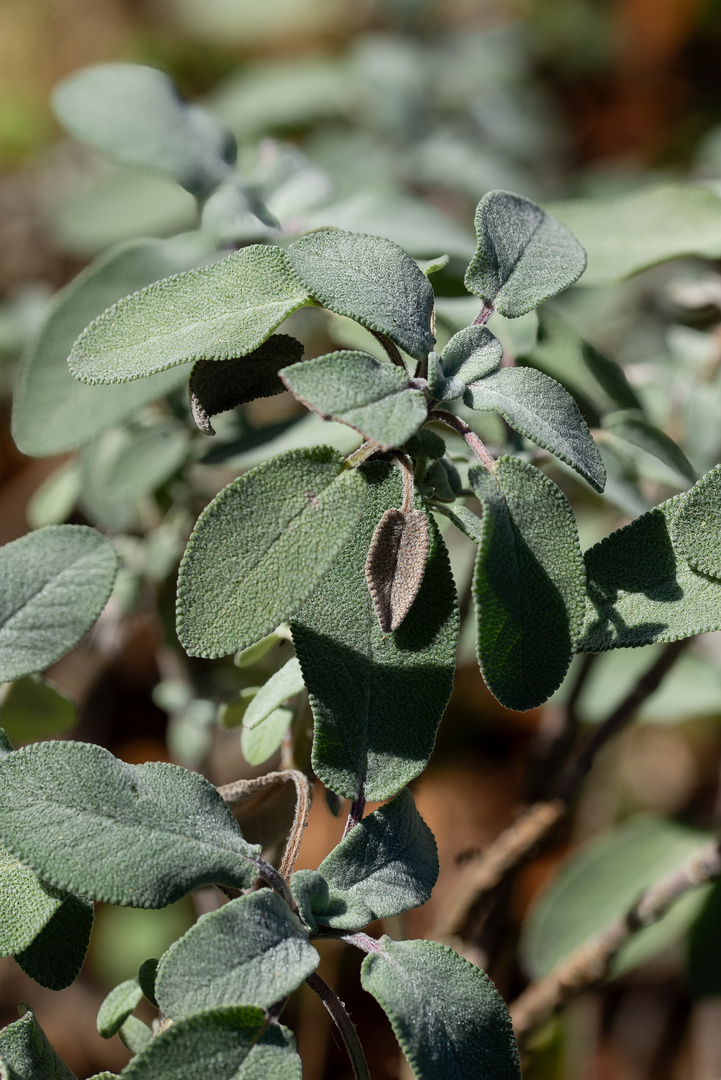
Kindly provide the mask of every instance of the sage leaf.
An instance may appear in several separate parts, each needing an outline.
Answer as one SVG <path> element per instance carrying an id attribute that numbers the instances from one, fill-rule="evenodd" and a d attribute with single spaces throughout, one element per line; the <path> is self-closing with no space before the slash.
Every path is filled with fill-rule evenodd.
<path id="1" fill-rule="evenodd" d="M 190 539 L 179 570 L 177 615 L 179 640 L 190 656 L 217 657 L 237 652 L 262 638 L 295 613 L 330 568 L 355 527 L 365 504 L 366 486 L 360 471 L 347 469 L 341 455 L 326 446 L 284 453 L 238 478 L 220 492 L 199 517 Z"/>
<path id="2" fill-rule="evenodd" d="M 3 725 L 9 738 L 16 742 L 36 741 L 67 730 L 77 724 L 77 709 L 75 703 L 52 683 L 36 676 L 27 676 L 11 683 L 3 699 L 1 711 Z"/>
<path id="3" fill-rule="evenodd" d="M 442 370 L 447 379 L 457 379 L 466 384 L 482 379 L 497 369 L 500 365 L 503 354 L 503 348 L 499 340 L 484 326 L 471 325 L 454 334 L 443 350 L 440 358 Z"/>
<path id="4" fill-rule="evenodd" d="M 290 313 L 310 302 L 310 297 L 291 270 L 284 252 L 275 246 L 252 245 L 235 252 L 213 265 L 174 275 L 123 299 L 89 325 L 73 345 L 68 361 L 72 374 L 85 383 L 121 383 L 143 378 L 188 361 L 232 359 L 253 352 Z"/>
<path id="5" fill-rule="evenodd" d="M 156 1036 L 124 1069 L 122 1075 L 127 1080 L 222 1080 L 241 1080 L 243 1064 L 262 1035 L 267 1022 L 262 1009 L 248 1006 L 232 1006 L 213 1009 L 180 1020 Z"/>
<path id="6" fill-rule="evenodd" d="M 120 1026 L 118 1030 L 118 1034 L 125 1047 L 134 1055 L 139 1053 L 148 1046 L 153 1036 L 151 1028 L 138 1018 L 130 1014 Z"/>
<path id="7" fill-rule="evenodd" d="M 27 535 L 0 548 L 0 682 L 12 680 L 43 670 L 75 646 L 98 618 L 110 595 L 117 574 L 118 559 L 107 539 L 86 526 L 59 525 L 47 527 Z"/>
<path id="8" fill-rule="evenodd" d="M 573 468 L 599 492 L 604 490 L 606 476 L 602 458 L 576 403 L 560 384 L 541 372 L 527 368 L 506 367 L 469 386 L 464 396 L 464 402 L 475 410 L 490 410 L 500 413 L 512 427 L 527 438 L 554 454 Z"/>
<path id="9" fill-rule="evenodd" d="M 0 1064 L 3 1080 L 78 1080 L 75 1076 L 61 1060 L 50 1044 L 31 1010 L 28 1009 L 21 1018 L 0 1031 Z"/>
<path id="10" fill-rule="evenodd" d="M 14 748 L 11 742 L 3 728 L 0 728 L 0 761 L 9 754 L 14 752 Z"/>
<path id="11" fill-rule="evenodd" d="M 673 518 L 672 533 L 674 546 L 685 558 L 693 570 L 717 579 L 721 578 L 721 465 L 717 465 L 699 481 L 682 499 L 680 508 Z"/>
<path id="12" fill-rule="evenodd" d="M 380 627 L 384 633 L 394 632 L 401 625 L 416 598 L 422 582 L 429 550 L 429 534 L 428 519 L 422 510 L 410 510 L 405 513 L 400 509 L 392 508 L 384 512 L 373 534 L 365 566 L 366 579 Z"/>
<path id="13" fill-rule="evenodd" d="M 97 1030 L 102 1037 L 107 1039 L 112 1037 L 132 1014 L 144 996 L 138 980 L 134 978 L 123 982 L 111 990 L 101 1004 L 97 1018 Z"/>
<path id="14" fill-rule="evenodd" d="M 196 233 L 165 240 L 143 240 L 124 243 L 103 255 L 54 298 L 42 327 L 22 360 L 18 384 L 13 401 L 12 430 L 16 444 L 26 454 L 44 456 L 83 446 L 104 431 L 133 415 L 144 406 L 182 384 L 187 375 L 184 371 L 161 372 L 147 380 L 123 387 L 87 386 L 73 378 L 68 368 L 67 357 L 76 338 L 89 323 L 118 300 L 160 279 L 196 266 L 214 252 L 214 244 L 207 234 Z"/>
<path id="15" fill-rule="evenodd" d="M 444 401 L 455 400 L 463 395 L 466 385 L 462 380 L 456 377 L 447 378 L 444 374 L 440 359 L 435 352 L 430 352 L 428 358 L 428 375 L 427 380 L 430 397 L 438 401 Z"/>
<path id="16" fill-rule="evenodd" d="M 218 127 L 213 117 L 196 106 L 184 102 L 171 79 L 161 71 L 137 64 L 105 63 L 85 68 L 59 83 L 53 94 L 53 107 L 57 116 L 69 132 L 121 164 L 143 168 L 174 180 L 196 196 L 206 196 L 230 174 L 236 151 L 234 139 Z"/>
<path id="17" fill-rule="evenodd" d="M 385 335 L 408 354 L 418 360 L 424 360 L 435 341 L 431 327 L 434 299 L 433 288 L 414 260 L 398 245 L 382 237 L 334 230 L 318 232 L 302 237 L 288 248 L 288 258 L 295 272 L 314 298 L 331 311 L 351 318 L 371 330 Z"/>
<path id="18" fill-rule="evenodd" d="M 449 948 L 436 942 L 416 940 L 397 942 L 385 936 L 380 941 L 381 949 L 366 956 L 361 967 L 361 981 L 364 988 L 374 996 L 388 1016 L 401 1048 L 418 1080 L 521 1080 L 519 1057 L 507 1008 L 488 976 Z"/>
<path id="19" fill-rule="evenodd" d="M 507 709 L 525 710 L 538 706 L 559 687 L 566 673 L 583 624 L 584 606 L 584 584 L 583 563 L 573 511 L 564 495 L 549 478 L 519 458 L 504 456 L 497 460 L 493 474 L 481 467 L 470 469 L 469 480 L 484 509 L 473 587 L 478 620 L 477 645 L 480 668 L 489 689 Z"/>
<path id="20" fill-rule="evenodd" d="M 7 848 L 53 886 L 109 903 L 138 907 L 164 907 L 203 884 L 217 883 L 242 888 L 251 884 L 256 875 L 254 861 L 260 849 L 244 841 L 232 815 L 214 787 L 201 776 L 174 765 L 158 762 L 135 766 L 120 761 L 99 745 L 54 741 L 27 746 L 0 760 L 0 781 L 5 795 L 0 810 L 0 836 Z"/>
<path id="21" fill-rule="evenodd" d="M 694 483 L 697 478 L 697 473 L 681 448 L 663 431 L 654 425 L 638 410 L 623 410 L 605 415 L 602 421 L 603 427 L 619 438 L 623 439 L 656 458 L 666 466 L 671 475 L 670 480 L 685 487 L 689 482 Z"/>
<path id="22" fill-rule="evenodd" d="M 266 717 L 261 724 L 251 730 L 244 727 L 241 732 L 241 751 L 247 763 L 253 766 L 261 765 L 270 759 L 280 748 L 288 732 L 294 716 L 294 710 L 287 708 L 277 708 Z"/>
<path id="23" fill-rule="evenodd" d="M 282 898 L 267 889 L 232 901 L 218 910 L 203 916 L 165 954 L 159 964 L 155 990 L 160 1009 L 175 1021 L 212 1008 L 242 1004 L 268 1008 L 292 992 L 315 970 L 319 962 L 319 954 L 309 941 L 307 932 Z"/>
<path id="24" fill-rule="evenodd" d="M 34 939 L 24 950 L 15 953 L 14 959 L 23 971 L 42 986 L 57 991 L 69 986 L 79 975 L 87 952 L 94 920 L 94 910 L 92 902 L 81 897 L 65 894 L 63 901 Z"/>
<path id="25" fill-rule="evenodd" d="M 389 802 L 363 819 L 320 864 L 317 873 L 325 882 L 325 895 L 320 903 L 317 894 L 312 899 L 310 913 L 312 931 L 324 925 L 347 931 L 360 929 L 376 919 L 393 917 L 427 902 L 437 879 L 439 870 L 437 849 L 433 834 L 418 813 L 411 792 L 406 789 Z M 314 871 L 299 871 L 291 877 L 291 888 L 306 875 L 315 875 Z"/>
<path id="26" fill-rule="evenodd" d="M 0 956 L 12 956 L 26 948 L 50 920 L 66 899 L 66 894 L 45 884 L 26 866 L 20 862 L 5 849 L 0 847 L 0 887 L 2 891 L 3 903 L 0 913 Z"/>
<path id="27" fill-rule="evenodd" d="M 157 958 L 149 958 L 142 963 L 138 970 L 137 981 L 143 994 L 152 1005 L 157 1008 L 158 1004 L 154 990 L 158 964 L 159 962 Z"/>
<path id="28" fill-rule="evenodd" d="M 503 191 L 490 191 L 482 198 L 477 207 L 475 218 L 477 250 L 465 274 L 465 287 L 507 318 L 518 318 L 575 283 L 586 268 L 586 252 L 565 225 L 528 198 Z"/>
<path id="29" fill-rule="evenodd" d="M 225 412 L 260 397 L 268 397 L 282 392 L 285 388 L 278 375 L 280 369 L 301 359 L 303 351 L 302 343 L 287 335 L 274 334 L 253 352 L 243 357 L 225 361 L 201 360 L 196 363 L 191 372 L 188 385 L 192 416 L 199 429 L 210 436 L 216 434 L 209 419 L 216 414 Z"/>
<path id="30" fill-rule="evenodd" d="M 423 584 L 403 624 L 393 634 L 384 634 L 379 625 L 365 577 L 366 555 L 378 520 L 386 510 L 401 504 L 404 489 L 399 469 L 387 462 L 372 462 L 360 467 L 369 484 L 366 508 L 345 548 L 317 589 L 291 622 L 293 638 L 315 719 L 313 769 L 327 787 L 346 798 L 355 798 L 361 788 L 369 799 L 389 799 L 423 770 L 432 749 L 436 730 L 452 688 L 458 627 L 457 601 L 447 553 L 434 522 L 429 520 L 430 544 Z"/>
<path id="31" fill-rule="evenodd" d="M 279 1024 L 269 1024 L 262 1036 L 253 1047 L 233 1080 L 302 1080 L 302 1062 L 297 1052 L 295 1037 L 289 1029 Z"/>
<path id="32" fill-rule="evenodd" d="M 245 711 L 242 721 L 244 727 L 252 729 L 261 723 L 279 706 L 289 699 L 305 690 L 299 662 L 296 657 L 292 657 L 283 667 L 276 671 L 260 689 L 250 702 Z"/>
<path id="33" fill-rule="evenodd" d="M 421 390 L 409 388 L 405 370 L 379 360 L 367 353 L 350 351 L 339 351 L 299 363 L 284 369 L 280 374 L 285 385 L 302 403 L 325 418 L 340 421 L 360 432 L 366 438 L 378 442 L 383 450 L 401 445 L 415 433 L 427 418 L 426 400 Z"/>

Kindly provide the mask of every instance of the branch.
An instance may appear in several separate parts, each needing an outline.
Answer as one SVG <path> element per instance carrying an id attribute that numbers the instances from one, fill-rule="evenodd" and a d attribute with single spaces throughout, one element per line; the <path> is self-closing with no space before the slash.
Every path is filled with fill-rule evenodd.
<path id="1" fill-rule="evenodd" d="M 478 436 L 462 418 L 444 410 L 433 410 L 429 415 L 428 419 L 440 422 L 451 428 L 461 435 L 477 457 L 487 469 L 493 473 L 495 462 Z"/>
<path id="2" fill-rule="evenodd" d="M 354 1025 L 345 1009 L 343 1004 L 328 984 L 314 972 L 304 980 L 321 999 L 337 1027 L 348 1053 L 356 1080 L 371 1080 L 369 1069 Z"/>
<path id="3" fill-rule="evenodd" d="M 645 891 L 625 915 L 613 921 L 554 968 L 549 975 L 530 986 L 510 1008 L 516 1036 L 519 1042 L 527 1037 L 533 1029 L 577 994 L 603 981 L 618 950 L 638 931 L 660 920 L 671 906 L 688 891 L 721 876 L 721 838 L 717 837 Z"/>

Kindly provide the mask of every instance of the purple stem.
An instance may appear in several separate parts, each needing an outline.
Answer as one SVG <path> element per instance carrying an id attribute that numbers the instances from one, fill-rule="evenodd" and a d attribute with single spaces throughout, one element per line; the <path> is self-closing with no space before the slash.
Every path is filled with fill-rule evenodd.
<path id="1" fill-rule="evenodd" d="M 467 444 L 486 468 L 493 473 L 495 462 L 480 439 L 464 420 L 452 413 L 440 409 L 429 414 L 429 419 L 436 420 L 450 427 L 463 437 Z"/>

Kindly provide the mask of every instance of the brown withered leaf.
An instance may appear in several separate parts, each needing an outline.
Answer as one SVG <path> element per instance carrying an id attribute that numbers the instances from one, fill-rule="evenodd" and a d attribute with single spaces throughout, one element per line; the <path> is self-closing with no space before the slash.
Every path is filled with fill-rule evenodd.
<path id="1" fill-rule="evenodd" d="M 366 578 L 380 626 L 385 634 L 394 631 L 400 626 L 411 607 L 422 583 L 429 547 L 429 530 L 426 515 L 420 510 L 411 510 L 406 513 L 399 509 L 392 508 L 385 511 L 373 534 L 365 568 Z"/>

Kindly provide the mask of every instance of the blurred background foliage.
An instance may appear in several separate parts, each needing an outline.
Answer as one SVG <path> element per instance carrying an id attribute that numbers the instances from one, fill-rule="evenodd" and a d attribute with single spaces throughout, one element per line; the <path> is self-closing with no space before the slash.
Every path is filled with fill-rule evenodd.
<path id="1" fill-rule="evenodd" d="M 5 691 L 1 717 L 18 742 L 64 732 L 108 746 L 125 760 L 171 759 L 202 770 L 217 784 L 308 758 L 308 708 L 299 694 L 264 721 L 265 739 L 237 738 L 243 713 L 255 692 L 292 654 L 282 631 L 236 662 L 190 663 L 176 647 L 173 626 L 174 569 L 202 504 L 237 473 L 289 446 L 330 441 L 349 452 L 355 434 L 302 415 L 285 394 L 218 418 L 214 443 L 194 432 L 177 378 L 167 404 L 138 407 L 98 434 L 87 411 L 63 444 L 37 449 L 68 418 L 52 397 L 23 433 L 24 456 L 10 435 L 10 411 L 22 355 L 49 314 L 54 295 L 91 261 L 124 241 L 168 237 L 197 228 L 195 200 L 173 181 L 115 164 L 63 133 L 48 104 L 54 84 L 83 65 L 119 59 L 159 67 L 236 137 L 243 184 L 272 214 L 230 214 L 216 205 L 212 224 L 229 244 L 270 240 L 324 224 L 388 236 L 421 260 L 450 256 L 434 276 L 440 342 L 476 314 L 459 282 L 473 248 L 472 210 L 487 189 L 506 188 L 562 208 L 568 198 L 616 198 L 662 183 L 688 179 L 721 196 L 721 5 L 712 0 L 156 0 L 0 0 L 0 543 L 58 521 L 90 522 L 113 536 L 125 563 L 115 595 L 93 634 L 50 672 L 51 680 L 22 679 Z M 584 547 L 680 490 L 721 459 L 721 250 L 712 221 L 683 255 L 618 283 L 608 271 L 521 321 L 493 325 L 509 356 L 547 371 L 573 390 L 600 443 L 609 473 L 607 496 L 596 497 L 559 464 L 536 457 L 573 501 Z M 721 798 L 721 642 L 712 633 L 693 642 L 629 728 L 599 758 L 570 821 L 547 848 L 473 911 L 457 947 L 488 970 L 508 1000 L 703 839 L 718 821 Z M 721 1075 L 721 890 L 704 890 L 619 956 L 608 985 L 584 996 L 538 1033 L 526 1066 L 528 1080 L 710 1080 Z M 391 929 L 395 936 L 432 934 L 468 860 L 508 825 L 526 800 L 543 792 L 542 751 L 565 716 L 579 663 L 553 702 L 528 714 L 509 714 L 487 695 L 473 661 L 472 620 L 466 620 L 456 687 L 430 767 L 413 788 L 419 808 L 438 838 L 443 875 L 430 903 Z M 140 960 L 163 951 L 195 916 L 189 902 L 158 913 L 101 908 L 86 968 L 79 982 L 59 995 L 33 985 L 8 959 L 0 962 L 3 1024 L 14 1018 L 17 1000 L 31 1000 L 52 1043 L 81 1077 L 127 1060 L 118 1038 L 105 1045 L 95 1034 L 95 1012 L 108 987 L 133 974 Z M 386 1021 L 357 986 L 354 956 L 328 944 L 320 971 L 347 1003 L 367 1045 L 373 1078 L 407 1077 Z M 602 721 L 655 659 L 655 649 L 609 652 L 591 663 L 572 709 L 582 735 Z M 308 1080 L 345 1077 L 347 1068 L 321 1005 L 304 987 L 289 1005 Z M 292 317 L 310 353 L 372 340 L 347 320 L 309 310 Z M 314 867 L 340 836 L 341 824 L 318 790 L 299 866 Z M 247 812 L 246 833 L 275 850 L 291 809 L 281 796 Z M 461 536 L 446 533 L 463 608 L 467 611 L 473 549 Z M 496 417 L 467 416 L 493 447 L 531 453 Z M 686 210 L 663 195 L 652 227 L 671 250 Z"/>

